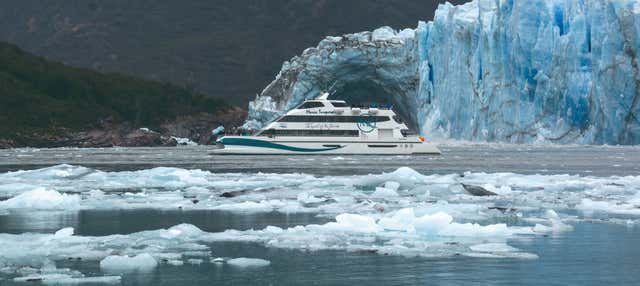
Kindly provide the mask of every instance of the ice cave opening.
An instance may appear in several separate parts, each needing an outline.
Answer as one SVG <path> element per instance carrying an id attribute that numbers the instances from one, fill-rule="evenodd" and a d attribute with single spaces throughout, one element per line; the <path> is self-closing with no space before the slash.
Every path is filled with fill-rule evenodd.
<path id="1" fill-rule="evenodd" d="M 342 83 L 337 83 L 331 91 L 330 99 L 345 100 L 350 106 L 383 107 L 391 107 L 396 113 L 407 125 L 411 129 L 416 130 L 417 126 L 415 117 L 410 109 L 410 105 L 404 99 L 408 97 L 404 96 L 406 91 L 399 87 L 393 85 L 383 84 L 380 82 L 364 78 L 356 79 Z"/>

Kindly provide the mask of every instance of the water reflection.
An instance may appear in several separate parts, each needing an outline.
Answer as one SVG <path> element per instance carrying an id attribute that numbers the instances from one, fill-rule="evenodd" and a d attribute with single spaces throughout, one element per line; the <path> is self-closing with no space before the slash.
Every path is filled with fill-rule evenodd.
<path id="1" fill-rule="evenodd" d="M 229 229 L 245 230 L 250 229 L 261 229 L 269 225 L 284 227 L 289 227 L 314 223 L 324 223 L 332 220 L 325 217 L 319 217 L 315 214 L 287 214 L 276 212 L 255 214 L 205 210 L 191 210 L 187 211 L 142 209 L 143 210 L 92 210 L 51 212 L 53 211 L 12 211 L 0 216 L 0 233 L 8 233 L 17 234 L 27 232 L 34 232 L 51 233 L 65 227 L 74 227 L 76 235 L 101 236 L 115 234 L 127 234 L 141 231 L 166 228 L 183 223 L 193 224 L 207 232 L 219 232 Z"/>

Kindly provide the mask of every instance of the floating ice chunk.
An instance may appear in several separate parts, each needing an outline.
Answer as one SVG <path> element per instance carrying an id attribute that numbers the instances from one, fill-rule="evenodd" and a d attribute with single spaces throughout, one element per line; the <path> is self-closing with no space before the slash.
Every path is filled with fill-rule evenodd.
<path id="1" fill-rule="evenodd" d="M 516 248 L 511 246 L 510 246 L 505 243 L 486 243 L 484 244 L 473 245 L 469 248 L 474 251 L 481 252 L 515 252 L 520 250 Z"/>
<path id="2" fill-rule="evenodd" d="M 413 225 L 417 233 L 424 235 L 431 236 L 436 236 L 441 234 L 446 228 L 450 226 L 453 220 L 453 217 L 443 212 L 439 212 L 432 215 L 428 214 L 418 218 L 414 218 Z M 454 232 L 450 234 L 455 234 Z"/>
<path id="3" fill-rule="evenodd" d="M 373 197 L 383 198 L 390 197 L 398 197 L 399 195 L 395 190 L 381 187 L 377 187 L 375 191 L 370 195 Z"/>
<path id="4" fill-rule="evenodd" d="M 210 261 L 210 263 L 215 263 L 219 264 L 220 263 L 224 263 L 225 261 L 225 259 L 220 257 L 216 257 L 218 258 L 212 258 Z"/>
<path id="5" fill-rule="evenodd" d="M 384 188 L 394 190 L 392 191 L 397 191 L 399 189 L 400 185 L 400 183 L 393 181 L 392 181 L 385 182 L 384 187 Z"/>
<path id="6" fill-rule="evenodd" d="M 190 224 L 179 224 L 168 229 L 167 231 L 170 235 L 171 239 L 172 238 L 179 236 L 188 237 L 193 237 L 198 236 L 204 233 L 202 230 L 195 226 Z"/>
<path id="7" fill-rule="evenodd" d="M 244 268 L 249 267 L 265 267 L 270 265 L 272 263 L 268 260 L 261 259 L 255 258 L 235 258 L 227 261 L 227 265 L 228 264 L 232 266 Z"/>
<path id="8" fill-rule="evenodd" d="M 326 200 L 322 198 L 318 198 L 309 194 L 308 192 L 301 192 L 303 193 L 299 193 L 296 200 L 304 204 L 310 204 L 317 203 L 325 201 Z"/>
<path id="9" fill-rule="evenodd" d="M 392 217 L 384 217 L 379 220 L 378 223 L 380 226 L 387 230 L 411 232 L 411 233 L 415 232 L 415 228 L 414 224 L 415 216 L 413 208 L 406 208 L 397 211 Z"/>
<path id="10" fill-rule="evenodd" d="M 59 239 L 71 236 L 74 234 L 74 228 L 70 227 L 68 227 L 59 230 L 55 232 L 54 237 L 54 238 Z"/>
<path id="11" fill-rule="evenodd" d="M 553 210 L 547 210 L 545 215 L 548 220 L 550 225 L 536 224 L 533 229 L 534 232 L 542 233 L 549 232 L 554 232 L 569 231 L 573 229 L 573 227 L 562 222 L 560 216 Z"/>
<path id="12" fill-rule="evenodd" d="M 61 210 L 78 209 L 80 206 L 80 197 L 77 195 L 72 195 L 62 194 L 56 191 L 51 190 L 47 190 L 41 187 L 26 192 L 0 203 L 0 208 L 13 209 L 50 209 Z"/>
<path id="13" fill-rule="evenodd" d="M 104 271 L 111 273 L 118 273 L 141 272 L 149 272 L 153 270 L 157 265 L 157 261 L 151 255 L 147 253 L 143 253 L 132 257 L 126 256 L 119 256 L 115 255 L 109 256 L 100 261 L 100 268 Z"/>
<path id="14" fill-rule="evenodd" d="M 375 223 L 377 222 L 372 218 L 367 216 L 354 214 L 341 214 L 336 217 L 336 222 L 331 222 L 324 225 L 325 228 L 335 231 L 350 232 L 375 233 L 383 229 Z"/>
<path id="15" fill-rule="evenodd" d="M 180 266 L 184 265 L 184 262 L 182 260 L 174 259 L 169 259 L 171 260 L 166 260 L 166 263 L 170 265 L 176 266 Z"/>
<path id="16" fill-rule="evenodd" d="M 52 284 L 53 285 L 85 284 L 121 284 L 121 276 L 109 276 L 87 277 L 74 277 L 70 275 L 66 274 L 43 274 L 41 275 L 33 275 L 22 277 L 17 277 L 12 280 L 19 282 L 39 282 L 46 285 Z"/>
<path id="17" fill-rule="evenodd" d="M 633 215 L 640 215 L 640 209 L 635 207 L 634 205 L 622 203 L 618 204 L 605 201 L 594 201 L 585 197 L 576 207 L 578 209 L 584 212 L 585 214 L 590 215 L 594 213 L 608 213 L 612 214 Z"/>

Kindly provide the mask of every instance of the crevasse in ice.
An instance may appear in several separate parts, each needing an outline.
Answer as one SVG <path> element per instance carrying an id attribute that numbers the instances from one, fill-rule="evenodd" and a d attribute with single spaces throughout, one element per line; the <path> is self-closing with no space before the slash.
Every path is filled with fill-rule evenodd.
<path id="1" fill-rule="evenodd" d="M 325 38 L 319 45 L 284 63 L 277 77 L 250 106 L 248 125 L 255 128 L 294 106 L 306 98 L 316 97 L 321 90 L 334 90 L 348 94 L 347 86 L 354 83 L 366 83 L 389 95 L 395 105 L 421 133 L 434 137 L 470 140 L 527 143 L 640 144 L 640 79 L 637 55 L 640 45 L 640 3 L 632 0 L 476 0 L 458 7 L 447 3 L 439 6 L 431 23 L 420 22 L 415 30 L 407 29 L 398 32 L 385 26 L 374 31 Z"/>

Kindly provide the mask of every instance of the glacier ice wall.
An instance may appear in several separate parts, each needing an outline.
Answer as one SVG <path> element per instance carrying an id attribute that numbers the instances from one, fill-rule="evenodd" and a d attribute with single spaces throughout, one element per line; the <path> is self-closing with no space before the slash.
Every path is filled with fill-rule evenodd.
<path id="1" fill-rule="evenodd" d="M 518 143 L 640 144 L 640 74 L 637 56 L 640 49 L 640 0 L 475 0 L 467 4 L 456 6 L 449 4 L 440 5 L 432 22 L 421 22 L 415 30 L 408 29 L 398 32 L 386 27 L 374 31 L 326 38 L 316 47 L 305 50 L 303 54 L 285 63 L 277 77 L 250 106 L 249 124 L 257 127 L 306 99 L 316 96 L 320 90 L 337 89 L 355 81 L 368 81 L 388 93 L 399 108 L 422 133 L 428 136 L 478 141 L 496 141 Z"/>

